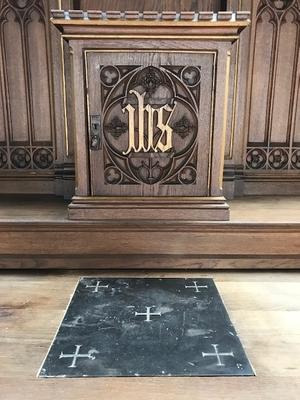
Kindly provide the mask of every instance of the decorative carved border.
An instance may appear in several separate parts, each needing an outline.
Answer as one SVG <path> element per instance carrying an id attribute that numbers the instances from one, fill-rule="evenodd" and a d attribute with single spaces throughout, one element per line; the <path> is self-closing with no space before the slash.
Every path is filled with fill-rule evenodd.
<path id="1" fill-rule="evenodd" d="M 179 12 L 173 11 L 165 11 L 161 12 L 155 11 L 146 11 L 142 12 L 136 11 L 112 11 L 90 10 L 86 11 L 78 10 L 72 10 L 66 11 L 58 9 L 59 10 L 51 10 L 51 15 L 52 19 L 65 20 L 84 20 L 84 24 L 90 21 L 94 22 L 98 20 L 105 21 L 121 21 L 123 20 L 127 22 L 132 21 L 142 21 L 147 22 L 152 21 L 161 22 L 166 21 L 205 22 L 230 22 L 228 23 L 248 21 L 249 23 L 250 17 L 250 12 L 242 11 L 233 12 L 229 11 L 221 11 L 217 13 L 211 12 L 205 12 L 183 11 Z"/>
<path id="2" fill-rule="evenodd" d="M 41 146 L 43 147 L 29 146 L 10 146 L 9 148 L 5 146 L 0 146 L 0 170 L 3 169 L 26 170 L 24 169 L 46 170 L 53 169 L 54 157 L 54 151 L 53 147 Z"/>
<path id="3" fill-rule="evenodd" d="M 253 147 L 247 148 L 246 161 L 246 169 L 257 170 L 285 170 L 289 169 L 300 170 L 300 148 L 294 147 L 291 148 L 287 147 L 269 147 L 271 148 L 262 147 L 256 146 L 258 147 Z"/>
<path id="4" fill-rule="evenodd" d="M 211 111 L 210 130 L 209 137 L 209 152 L 208 165 L 207 188 L 209 194 L 210 192 L 211 185 L 212 161 L 212 149 L 213 129 L 215 114 L 215 94 L 213 90 L 211 93 L 211 102 L 212 106 Z M 213 77 L 214 87 L 216 84 L 217 52 L 218 51 L 212 50 L 188 50 L 180 49 L 176 50 L 172 49 L 157 49 L 155 50 L 151 50 L 152 52 L 163 53 L 165 52 L 170 53 L 174 52 L 178 53 L 205 54 L 213 54 Z M 89 53 L 94 53 L 121 52 L 125 53 L 136 52 L 144 52 L 144 49 L 121 49 L 84 49 L 84 59 L 85 81 L 85 86 L 88 87 L 88 81 L 87 66 L 88 64 L 87 57 Z M 226 80 L 229 80 L 229 76 L 230 70 L 229 66 L 230 64 L 230 53 L 227 56 L 227 63 Z M 90 114 L 89 107 L 89 99 L 87 91 L 85 94 L 86 98 L 86 110 L 88 116 Z M 224 147 L 225 149 L 226 127 L 225 120 L 224 118 L 223 129 L 223 133 Z M 228 98 L 228 89 L 224 100 L 224 107 L 227 108 Z M 87 127 L 89 133 L 90 131 L 89 120 L 87 120 Z M 220 176 L 220 183 L 223 178 L 223 172 Z M 226 115 L 227 113 L 223 114 Z"/>

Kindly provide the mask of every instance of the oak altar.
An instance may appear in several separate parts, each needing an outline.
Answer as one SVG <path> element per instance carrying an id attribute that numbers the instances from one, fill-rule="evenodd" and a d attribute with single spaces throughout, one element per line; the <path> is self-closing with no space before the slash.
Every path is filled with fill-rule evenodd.
<path id="1" fill-rule="evenodd" d="M 66 86 L 66 97 L 73 106 L 66 108 L 67 117 L 75 132 L 76 193 L 69 207 L 69 218 L 74 219 L 117 220 L 229 220 L 229 208 L 224 197 L 222 188 L 225 139 L 230 78 L 231 47 L 241 31 L 249 24 L 249 13 L 173 12 L 132 12 L 70 11 L 52 10 L 52 22 L 62 31 L 62 47 L 65 59 L 64 69 Z"/>

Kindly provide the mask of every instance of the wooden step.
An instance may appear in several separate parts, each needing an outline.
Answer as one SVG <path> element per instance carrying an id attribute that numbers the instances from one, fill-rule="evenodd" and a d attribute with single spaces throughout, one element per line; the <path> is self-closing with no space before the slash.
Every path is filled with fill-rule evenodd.
<path id="1" fill-rule="evenodd" d="M 300 264 L 300 197 L 255 197 L 239 199 L 229 202 L 231 210 L 231 220 L 224 222 L 196 222 L 177 220 L 162 221 L 148 220 L 136 222 L 124 219 L 118 222 L 106 221 L 72 221 L 67 219 L 67 203 L 60 199 L 48 197 L 44 198 L 19 198 L 4 197 L 0 203 L 0 268 L 123 268 L 144 269 L 149 268 L 162 269 L 233 268 L 298 268 Z"/>

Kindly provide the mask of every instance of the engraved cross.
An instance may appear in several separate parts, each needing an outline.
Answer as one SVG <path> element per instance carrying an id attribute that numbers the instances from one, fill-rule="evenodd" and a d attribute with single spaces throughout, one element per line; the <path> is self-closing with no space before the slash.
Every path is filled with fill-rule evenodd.
<path id="1" fill-rule="evenodd" d="M 101 281 L 97 281 L 97 284 L 95 285 L 86 285 L 86 288 L 93 288 L 95 289 L 91 292 L 94 293 L 98 293 L 98 289 L 101 288 L 107 288 L 110 286 L 108 285 L 100 285 L 101 283 Z"/>
<path id="2" fill-rule="evenodd" d="M 141 313 L 135 312 L 135 316 L 146 316 L 146 317 L 145 321 L 148 322 L 152 321 L 151 320 L 151 316 L 161 316 L 161 312 L 158 312 L 154 313 L 156 312 L 151 313 L 151 308 L 154 308 L 152 307 L 146 307 L 146 311 L 145 313 Z"/>
<path id="3" fill-rule="evenodd" d="M 205 358 L 206 357 L 216 357 L 218 361 L 216 365 L 219 366 L 224 366 L 226 365 L 222 362 L 221 357 L 225 357 L 229 356 L 234 357 L 234 353 L 232 351 L 227 353 L 219 353 L 218 348 L 218 344 L 212 344 L 213 348 L 214 348 L 215 352 L 211 353 L 208 353 L 202 352 L 202 356 Z"/>
<path id="4" fill-rule="evenodd" d="M 62 351 L 59 357 L 59 359 L 66 358 L 70 358 L 72 359 L 72 363 L 67 367 L 70 368 L 75 368 L 77 367 L 76 363 L 78 358 L 87 358 L 91 360 L 95 360 L 96 357 L 92 354 L 99 352 L 96 350 L 88 350 L 90 351 L 86 354 L 80 354 L 80 348 L 83 346 L 81 345 L 77 345 L 75 346 L 76 348 L 75 353 L 71 354 L 64 354 Z"/>
<path id="5" fill-rule="evenodd" d="M 185 285 L 185 288 L 194 288 L 197 293 L 201 291 L 198 289 L 205 288 L 207 289 L 209 287 L 206 285 L 202 285 L 202 286 L 197 284 L 197 281 L 193 281 L 193 285 L 189 286 Z"/>

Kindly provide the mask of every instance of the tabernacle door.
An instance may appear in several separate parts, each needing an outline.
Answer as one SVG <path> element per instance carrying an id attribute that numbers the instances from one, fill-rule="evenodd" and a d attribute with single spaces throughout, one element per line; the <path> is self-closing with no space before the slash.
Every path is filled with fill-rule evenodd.
<path id="1" fill-rule="evenodd" d="M 168 50 L 104 50 L 85 50 L 88 125 L 89 133 L 91 184 L 91 196 L 209 196 L 209 182 L 210 176 L 214 90 L 216 52 L 207 50 L 200 51 Z"/>

